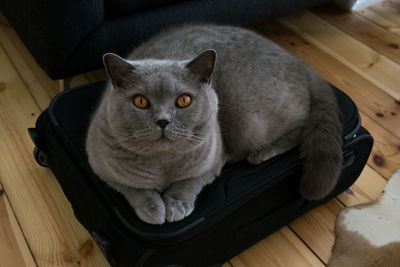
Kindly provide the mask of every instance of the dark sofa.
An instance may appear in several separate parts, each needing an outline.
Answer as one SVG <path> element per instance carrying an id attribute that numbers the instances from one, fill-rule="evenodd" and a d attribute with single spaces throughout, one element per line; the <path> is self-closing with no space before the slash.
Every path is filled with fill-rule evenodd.
<path id="1" fill-rule="evenodd" d="M 123 55 L 127 54 L 130 50 L 162 29 L 171 25 L 192 22 L 208 22 L 248 26 L 267 19 L 289 13 L 289 12 L 327 2 L 329 0 L 52 0 L 0 0 L 0 9 L 7 18 L 37 61 L 52 79 L 60 79 L 96 69 L 101 67 L 101 55 L 106 52 L 113 52 Z"/>

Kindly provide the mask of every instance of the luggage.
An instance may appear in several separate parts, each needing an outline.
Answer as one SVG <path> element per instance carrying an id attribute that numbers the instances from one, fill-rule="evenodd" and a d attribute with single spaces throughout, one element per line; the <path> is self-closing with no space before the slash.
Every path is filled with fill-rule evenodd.
<path id="1" fill-rule="evenodd" d="M 117 266 L 219 266 L 234 256 L 309 210 L 342 192 L 355 182 L 367 161 L 374 141 L 369 133 L 362 127 L 356 106 L 344 93 L 334 88 L 341 108 L 344 128 L 343 143 L 344 167 L 339 181 L 333 192 L 323 200 L 311 201 L 303 199 L 298 192 L 301 169 L 296 148 L 256 166 L 251 165 L 244 161 L 225 166 L 220 176 L 199 195 L 194 212 L 182 221 L 160 225 L 151 225 L 140 221 L 123 196 L 108 186 L 93 173 L 88 163 L 84 146 L 89 120 L 104 89 L 105 82 L 85 86 L 60 93 L 40 116 L 35 127 L 28 130 L 36 146 L 34 154 L 38 163 L 51 169 L 60 183 L 65 194 L 71 203 L 76 217 L 92 235 L 111 264 Z"/>

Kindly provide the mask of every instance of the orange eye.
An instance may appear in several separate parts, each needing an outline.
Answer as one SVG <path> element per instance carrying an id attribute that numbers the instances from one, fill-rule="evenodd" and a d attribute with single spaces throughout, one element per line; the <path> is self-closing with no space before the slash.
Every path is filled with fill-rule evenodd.
<path id="1" fill-rule="evenodd" d="M 149 102 L 147 98 L 141 95 L 138 95 L 134 97 L 133 102 L 136 107 L 141 108 L 143 109 L 148 107 L 149 106 Z"/>
<path id="2" fill-rule="evenodd" d="M 188 94 L 184 94 L 182 95 L 177 99 L 176 104 L 178 107 L 183 108 L 184 108 L 190 105 L 192 101 L 192 100 L 191 96 L 187 95 Z"/>

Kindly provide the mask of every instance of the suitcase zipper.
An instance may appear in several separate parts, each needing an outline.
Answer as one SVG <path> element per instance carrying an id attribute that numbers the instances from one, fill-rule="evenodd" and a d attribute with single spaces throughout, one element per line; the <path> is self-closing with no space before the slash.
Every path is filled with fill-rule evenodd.
<path id="1" fill-rule="evenodd" d="M 359 131 L 361 127 L 361 118 L 359 114 L 360 113 L 357 113 L 356 124 L 356 125 L 353 130 L 343 137 L 344 145 L 344 146 L 349 142 L 355 138 L 356 138 Z"/>

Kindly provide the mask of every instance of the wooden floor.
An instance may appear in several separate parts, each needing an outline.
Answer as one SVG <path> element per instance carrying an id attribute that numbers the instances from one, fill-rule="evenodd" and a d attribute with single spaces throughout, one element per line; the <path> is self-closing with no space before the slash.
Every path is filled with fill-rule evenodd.
<path id="1" fill-rule="evenodd" d="M 259 25 L 258 30 L 289 51 L 307 62 L 327 80 L 348 94 L 358 105 L 364 125 L 374 136 L 375 142 L 372 154 L 361 176 L 353 186 L 340 196 L 309 212 L 229 261 L 225 266 L 280 266 L 284 267 L 323 266 L 328 262 L 334 240 L 333 227 L 337 213 L 345 207 L 373 200 L 377 197 L 393 172 L 400 166 L 400 87 L 400 0 L 391 0 L 354 14 L 344 13 L 332 5 L 301 12 Z M 27 266 L 107 266 L 107 262 L 88 233 L 75 219 L 70 206 L 55 178 L 48 169 L 39 167 L 33 160 L 32 153 L 33 146 L 25 128 L 33 126 L 38 116 L 58 92 L 58 81 L 51 81 L 33 59 L 4 17 L 0 15 L 0 267 Z M 93 82 L 104 77 L 102 70 L 73 78 L 73 85 Z"/>

